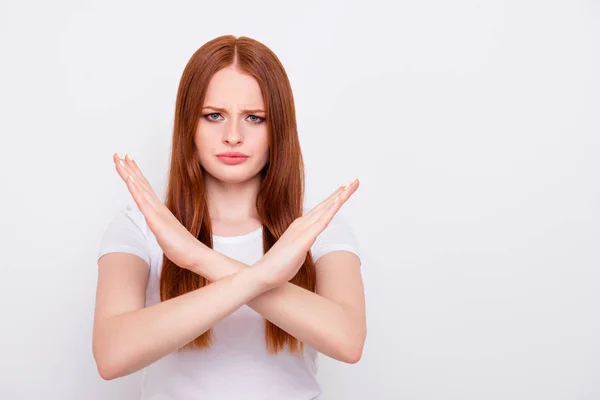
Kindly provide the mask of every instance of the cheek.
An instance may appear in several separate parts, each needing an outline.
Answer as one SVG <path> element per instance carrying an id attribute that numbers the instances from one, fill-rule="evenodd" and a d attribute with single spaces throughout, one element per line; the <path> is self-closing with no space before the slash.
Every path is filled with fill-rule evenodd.
<path id="1" fill-rule="evenodd" d="M 261 150 L 260 151 L 264 152 L 268 151 L 268 134 L 266 128 L 265 131 L 261 133 L 257 142 L 257 148 Z"/>
<path id="2" fill-rule="evenodd" d="M 199 124 L 198 130 L 196 132 L 195 139 L 195 143 L 199 153 L 202 154 L 212 154 L 216 148 L 218 143 L 216 141 L 218 137 L 218 132 L 215 132 L 214 128 L 205 124 Z"/>

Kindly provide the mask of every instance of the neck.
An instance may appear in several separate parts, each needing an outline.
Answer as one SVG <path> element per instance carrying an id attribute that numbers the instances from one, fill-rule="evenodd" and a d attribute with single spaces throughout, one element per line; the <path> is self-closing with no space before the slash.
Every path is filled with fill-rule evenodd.
<path id="1" fill-rule="evenodd" d="M 209 211 L 211 220 L 226 223 L 233 223 L 260 219 L 256 209 L 256 200 L 260 184 L 260 176 L 258 175 L 245 182 L 237 183 L 230 183 L 217 180 L 209 174 L 204 173 L 204 180 Z"/>

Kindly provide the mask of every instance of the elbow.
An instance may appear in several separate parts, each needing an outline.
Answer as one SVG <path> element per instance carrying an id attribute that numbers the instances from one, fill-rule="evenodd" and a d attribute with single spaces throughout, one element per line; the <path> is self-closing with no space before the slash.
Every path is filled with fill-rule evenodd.
<path id="1" fill-rule="evenodd" d="M 97 362 L 97 368 L 99 375 L 103 380 L 108 381 L 112 380 L 119 377 L 119 376 L 114 369 L 110 368 L 108 365 L 100 363 Z"/>
<path id="2" fill-rule="evenodd" d="M 108 381 L 116 379 L 127 375 L 133 371 L 128 371 L 129 361 L 129 357 L 124 350 L 122 343 L 114 339 L 115 336 L 104 326 L 96 326 L 92 338 L 92 352 L 98 374 L 103 380 Z"/>
<path id="3" fill-rule="evenodd" d="M 109 381 L 120 377 L 124 375 L 119 367 L 119 363 L 114 360 L 114 357 L 110 357 L 108 351 L 104 350 L 100 350 L 94 346 L 93 350 L 93 354 L 95 361 L 97 370 L 99 375 L 104 381 Z"/>
<path id="4" fill-rule="evenodd" d="M 108 381 L 118 378 L 122 376 L 121 372 L 117 368 L 115 363 L 111 362 L 106 357 L 95 355 L 95 359 L 97 370 L 100 376 L 103 380 Z"/>
<path id="5" fill-rule="evenodd" d="M 349 364 L 355 364 L 359 362 L 362 357 L 365 339 L 365 335 L 361 335 L 358 339 L 354 340 L 351 344 L 347 345 L 343 353 L 342 361 Z"/>
<path id="6" fill-rule="evenodd" d="M 361 360 L 362 356 L 363 348 L 362 344 L 357 346 L 353 346 L 346 350 L 342 361 L 349 364 L 354 364 L 358 363 Z"/>

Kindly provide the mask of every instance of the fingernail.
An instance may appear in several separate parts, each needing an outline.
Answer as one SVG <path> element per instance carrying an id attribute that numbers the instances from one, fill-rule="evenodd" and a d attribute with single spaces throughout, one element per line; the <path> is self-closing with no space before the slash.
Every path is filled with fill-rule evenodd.
<path id="1" fill-rule="evenodd" d="M 121 159 L 123 158 L 120 153 L 117 152 L 118 158 Z"/>
<path id="2" fill-rule="evenodd" d="M 351 181 L 343 185 L 344 189 L 345 189 L 350 185 L 354 183 L 357 179 L 356 178 Z"/>
<path id="3" fill-rule="evenodd" d="M 124 168 L 126 168 L 126 166 L 123 161 L 124 160 L 120 159 L 119 160 L 120 165 Z"/>
<path id="4" fill-rule="evenodd" d="M 126 156 L 129 160 L 133 161 L 133 157 L 128 153 L 127 152 Z"/>

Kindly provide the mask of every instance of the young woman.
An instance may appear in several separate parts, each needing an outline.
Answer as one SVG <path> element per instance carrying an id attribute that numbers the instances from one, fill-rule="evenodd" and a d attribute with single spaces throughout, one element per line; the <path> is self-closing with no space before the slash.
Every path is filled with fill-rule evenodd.
<path id="1" fill-rule="evenodd" d="M 304 173 L 291 87 L 283 66 L 273 52 L 261 43 L 246 37 L 223 36 L 207 42 L 191 57 L 183 73 L 177 94 L 170 170 L 165 202 L 157 196 L 132 158 L 113 155 L 118 175 L 124 180 L 136 204 L 128 204 L 108 225 L 98 251 L 98 279 L 92 349 L 100 376 L 108 381 L 143 369 L 143 400 L 316 399 L 321 391 L 315 377 L 315 357 L 318 352 L 349 364 L 360 360 L 366 333 L 365 304 L 356 237 L 337 211 L 359 187 L 356 179 L 338 189 L 311 210 L 303 208 Z"/>

